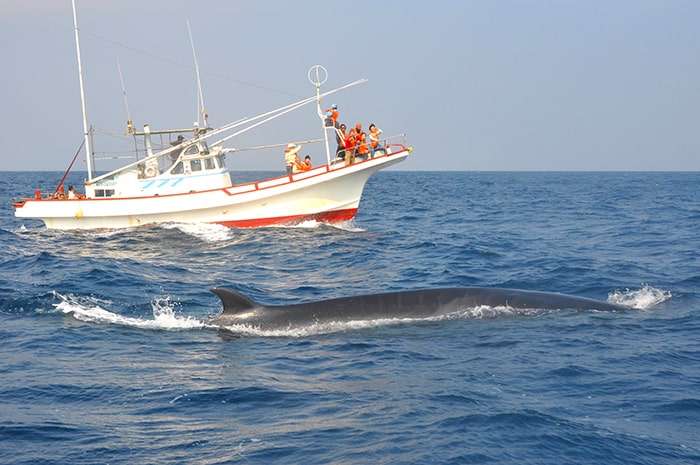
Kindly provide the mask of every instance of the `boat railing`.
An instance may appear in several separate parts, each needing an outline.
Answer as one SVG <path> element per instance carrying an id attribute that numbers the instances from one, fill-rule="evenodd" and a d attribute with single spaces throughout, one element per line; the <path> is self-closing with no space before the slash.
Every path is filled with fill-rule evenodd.
<path id="1" fill-rule="evenodd" d="M 254 191 L 288 183 L 301 181 L 305 179 L 317 176 L 353 165 L 346 166 L 342 163 L 331 163 L 331 165 L 325 164 L 317 166 L 308 171 L 286 174 L 276 177 L 264 180 L 239 184 L 223 189 L 230 195 Z M 388 137 L 383 139 L 387 151 L 373 158 L 375 159 L 387 157 L 406 151 L 411 152 L 412 148 L 405 145 L 406 139 L 406 133 Z M 43 193 L 39 190 L 36 191 L 34 199 L 39 200 L 62 199 L 68 200 L 68 195 L 61 189 L 54 194 L 48 193 Z M 16 208 L 20 207 L 30 199 L 24 198 L 13 198 L 13 206 Z M 372 157 L 365 160 L 359 158 L 355 164 L 361 164 L 373 160 Z M 311 140 L 306 143 L 316 142 L 315 143 L 321 142 L 324 140 Z"/>

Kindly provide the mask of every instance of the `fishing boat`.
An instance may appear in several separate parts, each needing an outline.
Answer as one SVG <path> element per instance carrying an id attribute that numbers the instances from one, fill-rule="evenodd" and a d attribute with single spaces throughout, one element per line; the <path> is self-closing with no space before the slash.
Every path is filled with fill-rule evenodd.
<path id="1" fill-rule="evenodd" d="M 136 150 L 131 161 L 115 170 L 97 176 L 91 151 L 91 130 L 87 122 L 77 19 L 73 0 L 74 26 L 83 114 L 84 140 L 76 156 L 85 148 L 87 171 L 83 195 L 65 191 L 63 184 L 65 175 L 54 192 L 44 193 L 37 189 L 33 196 L 13 201 L 15 217 L 41 220 L 48 229 L 102 229 L 125 228 L 164 223 L 208 223 L 240 228 L 293 224 L 308 221 L 334 223 L 350 220 L 356 215 L 366 182 L 373 173 L 405 160 L 412 150 L 406 143 L 404 134 L 383 139 L 381 148 L 349 165 L 331 151 L 329 140 L 334 143 L 338 125 L 329 123 L 328 111 L 322 109 L 321 103 L 324 97 L 366 81 L 362 79 L 332 90 L 320 92 L 328 77 L 326 69 L 318 64 L 310 68 L 307 77 L 316 88 L 315 95 L 270 111 L 216 128 L 197 122 L 190 128 L 156 130 L 147 125 L 138 131 L 128 120 L 126 134 L 142 141 L 143 150 Z M 226 156 L 242 149 L 226 148 L 225 143 L 245 132 L 308 105 L 315 108 L 323 138 L 296 142 L 304 142 L 306 147 L 316 144 L 321 152 L 325 144 L 325 163 L 307 171 L 295 172 L 235 185 L 226 164 Z M 158 139 L 180 134 L 176 140 L 158 144 Z M 267 145 L 285 147 L 292 144 L 280 143 Z"/>

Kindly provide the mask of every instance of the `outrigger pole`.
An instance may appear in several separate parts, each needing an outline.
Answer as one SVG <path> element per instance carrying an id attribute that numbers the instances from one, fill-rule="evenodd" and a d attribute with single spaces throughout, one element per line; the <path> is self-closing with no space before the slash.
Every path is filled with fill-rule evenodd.
<path id="1" fill-rule="evenodd" d="M 356 85 L 366 82 L 368 80 L 363 78 L 340 87 L 296 102 L 262 114 L 257 116 L 245 118 L 210 131 L 207 131 L 205 135 L 199 137 L 206 140 L 232 130 L 238 126 L 249 125 L 234 133 L 215 141 L 210 145 L 219 145 L 228 140 L 278 117 L 316 101 L 319 99 Z M 99 176 L 87 183 L 96 182 L 111 176 L 118 172 L 164 155 L 177 149 L 173 147 L 169 147 L 116 170 Z M 190 131 L 185 129 L 178 130 L 158 131 L 158 133 L 185 132 Z M 137 135 L 143 135 L 143 133 L 133 133 Z"/>
<path id="2" fill-rule="evenodd" d="M 92 180 L 93 171 L 92 166 L 91 151 L 88 126 L 87 121 L 85 96 L 84 91 L 80 48 L 79 37 L 79 33 L 76 9 L 75 0 L 72 0 L 73 15 L 78 66 L 81 99 L 83 120 L 84 142 L 87 156 L 86 157 L 87 164 L 88 180 Z"/>
<path id="3" fill-rule="evenodd" d="M 210 137 L 219 133 L 230 130 L 234 127 L 242 125 L 262 118 L 266 118 L 235 133 L 222 138 L 213 143 L 213 145 L 218 145 L 251 129 L 267 122 L 322 98 L 347 88 L 353 86 L 366 82 L 368 80 L 363 78 L 327 92 L 310 97 L 266 113 L 237 122 L 233 124 L 222 127 L 207 135 L 206 137 Z"/>

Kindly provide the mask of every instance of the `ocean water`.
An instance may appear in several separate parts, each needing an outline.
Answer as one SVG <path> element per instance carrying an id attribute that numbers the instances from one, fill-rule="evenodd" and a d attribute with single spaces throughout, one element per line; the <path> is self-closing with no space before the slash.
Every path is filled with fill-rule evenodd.
<path id="1" fill-rule="evenodd" d="M 118 231 L 56 232 L 13 216 L 12 198 L 54 189 L 62 173 L 0 172 L 0 462 L 4 464 L 418 464 L 683 464 L 700 463 L 700 173 L 601 173 L 389 172 L 376 173 L 367 185 L 359 213 L 353 221 L 336 226 L 309 223 L 294 227 L 233 230 L 203 225 L 170 225 Z M 228 286 L 264 304 L 283 304 L 386 291 L 459 286 L 505 287 L 565 293 L 627 304 L 638 308 L 618 312 L 492 308 L 469 308 L 448 318 L 395 321 L 380 319 L 346 325 L 309 326 L 274 332 L 247 327 L 225 332 L 202 322 L 222 309 L 209 287 Z M 80 172 L 67 181 L 80 185 Z"/>

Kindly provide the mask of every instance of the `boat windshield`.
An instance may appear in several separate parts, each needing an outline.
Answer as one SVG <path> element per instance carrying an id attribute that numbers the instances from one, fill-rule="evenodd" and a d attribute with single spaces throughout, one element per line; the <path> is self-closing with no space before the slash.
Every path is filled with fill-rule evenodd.
<path id="1" fill-rule="evenodd" d="M 204 140 L 203 139 L 200 143 L 201 147 L 200 153 L 206 155 L 208 155 L 210 152 L 206 141 Z"/>
<path id="2" fill-rule="evenodd" d="M 184 154 L 185 156 L 194 155 L 209 155 L 210 152 L 206 141 L 198 141 L 185 149 Z"/>

